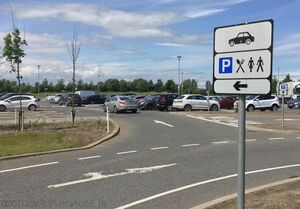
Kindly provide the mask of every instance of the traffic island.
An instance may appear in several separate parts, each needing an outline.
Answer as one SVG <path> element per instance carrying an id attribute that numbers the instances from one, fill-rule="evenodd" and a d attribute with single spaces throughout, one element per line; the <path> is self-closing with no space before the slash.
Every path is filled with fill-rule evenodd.
<path id="1" fill-rule="evenodd" d="M 71 123 L 48 123 L 43 124 L 35 123 L 25 124 L 24 131 L 23 133 L 17 132 L 15 125 L 2 125 L 0 128 L 0 160 L 7 159 L 29 156 L 77 150 L 90 148 L 107 140 L 118 134 L 119 130 L 119 126 L 111 120 L 110 123 L 110 133 L 107 133 L 107 125 L 105 120 L 89 121 L 77 121 L 73 127 Z"/>
<path id="2" fill-rule="evenodd" d="M 300 177 L 296 177 L 290 179 L 270 184 L 247 190 L 246 193 L 246 197 L 245 208 L 250 209 L 300 209 Z M 234 209 L 237 207 L 236 194 L 234 194 L 206 203 L 199 205 L 191 209 Z"/>

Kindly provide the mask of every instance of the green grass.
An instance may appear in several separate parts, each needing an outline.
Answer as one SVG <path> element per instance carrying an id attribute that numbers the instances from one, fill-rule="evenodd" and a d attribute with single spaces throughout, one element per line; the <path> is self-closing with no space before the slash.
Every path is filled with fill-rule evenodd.
<path id="1" fill-rule="evenodd" d="M 7 135 L 0 135 L 0 157 L 15 155 L 29 153 L 41 152 L 60 149 L 77 147 L 78 145 L 77 143 L 64 139 L 64 132 L 52 132 L 48 133 L 28 133 L 12 135 L 13 134 Z"/>

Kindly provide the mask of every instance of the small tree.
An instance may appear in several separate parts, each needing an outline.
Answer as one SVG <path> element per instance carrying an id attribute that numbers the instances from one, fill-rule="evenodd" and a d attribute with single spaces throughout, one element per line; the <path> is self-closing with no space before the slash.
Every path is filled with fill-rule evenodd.
<path id="1" fill-rule="evenodd" d="M 287 76 L 282 80 L 282 83 L 293 81 L 290 76 L 290 74 L 285 75 Z"/>
<path id="2" fill-rule="evenodd" d="M 16 73 L 16 77 L 18 81 L 18 87 L 20 103 L 20 107 L 18 124 L 18 128 L 19 132 L 21 130 L 22 116 L 23 112 L 21 98 L 21 81 L 22 77 L 20 74 L 20 65 L 22 62 L 22 58 L 26 55 L 23 49 L 23 46 L 27 46 L 27 44 L 26 40 L 22 39 L 21 40 L 19 28 L 18 30 L 16 27 L 12 33 L 8 33 L 4 38 L 4 44 L 2 56 L 6 58 L 6 60 L 10 63 L 11 67 L 11 71 L 10 72 Z"/>
<path id="3" fill-rule="evenodd" d="M 69 53 L 72 64 L 72 93 L 73 91 L 72 98 L 72 103 L 71 101 L 72 109 L 71 111 L 72 115 L 72 124 L 74 127 L 75 119 L 75 114 L 74 101 L 74 97 L 76 86 L 76 81 L 75 77 L 77 61 L 80 53 L 81 44 L 78 41 L 78 28 L 76 27 L 74 27 L 73 36 L 72 40 L 69 45 L 68 43 L 67 45 L 68 53 Z"/>

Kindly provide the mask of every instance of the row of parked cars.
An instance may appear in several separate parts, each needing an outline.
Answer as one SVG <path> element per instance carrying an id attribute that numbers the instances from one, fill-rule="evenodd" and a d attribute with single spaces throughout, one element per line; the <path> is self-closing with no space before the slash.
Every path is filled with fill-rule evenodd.
<path id="1" fill-rule="evenodd" d="M 73 101 L 74 103 L 74 105 L 80 106 L 83 104 L 104 104 L 106 97 L 102 95 L 91 95 L 86 97 L 82 97 L 78 94 L 68 93 L 64 94 L 56 94 L 52 96 L 47 96 L 46 99 L 48 101 L 55 104 L 71 106 L 72 104 Z"/>
<path id="2" fill-rule="evenodd" d="M 1 93 L 0 96 L 0 112 L 6 111 L 10 109 L 18 109 L 20 105 L 20 101 L 22 103 L 22 107 L 31 111 L 34 111 L 38 109 L 40 105 L 39 103 L 41 101 L 37 98 L 36 98 L 30 94 L 26 93 L 22 93 L 20 97 L 19 93 Z"/>

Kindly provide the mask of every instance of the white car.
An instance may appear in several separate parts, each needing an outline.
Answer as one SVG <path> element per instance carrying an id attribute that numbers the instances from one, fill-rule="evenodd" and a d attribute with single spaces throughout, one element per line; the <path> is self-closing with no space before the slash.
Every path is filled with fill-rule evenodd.
<path id="1" fill-rule="evenodd" d="M 17 95 L 8 98 L 4 100 L 0 101 L 0 112 L 5 111 L 9 109 L 19 109 L 20 103 L 20 99 L 19 95 Z M 25 95 L 21 95 L 22 106 L 27 109 L 31 111 L 35 111 L 40 106 L 39 103 L 38 99 L 37 99 L 33 96 Z"/>
<path id="2" fill-rule="evenodd" d="M 245 107 L 247 111 L 252 112 L 255 110 L 260 109 L 258 110 L 264 111 L 268 109 L 272 111 L 278 111 L 279 107 L 281 106 L 278 97 L 271 95 L 250 95 L 246 97 L 246 102 Z M 238 107 L 238 102 L 237 100 L 234 104 L 234 108 L 237 109 Z"/>
<path id="3" fill-rule="evenodd" d="M 175 109 L 187 111 L 190 111 L 200 109 L 208 109 L 209 106 L 211 111 L 217 111 L 220 109 L 220 105 L 219 102 L 211 100 L 209 102 L 206 97 L 201 95 L 193 94 L 187 94 L 185 95 L 181 95 L 174 99 L 172 107 Z"/>

